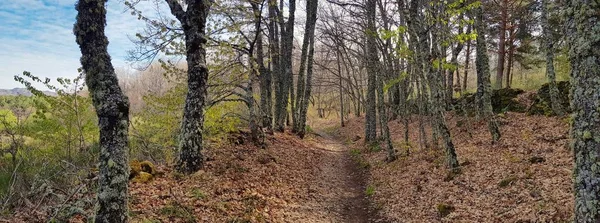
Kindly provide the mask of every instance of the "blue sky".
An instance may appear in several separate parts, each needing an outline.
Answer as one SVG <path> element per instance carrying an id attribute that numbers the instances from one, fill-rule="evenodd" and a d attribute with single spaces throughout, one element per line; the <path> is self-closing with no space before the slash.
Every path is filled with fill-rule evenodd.
<path id="1" fill-rule="evenodd" d="M 0 0 L 0 88 L 14 88 L 23 86 L 13 80 L 13 76 L 26 70 L 37 76 L 53 78 L 59 77 L 75 77 L 80 66 L 79 61 L 80 53 L 73 34 L 72 29 L 76 15 L 74 7 L 76 0 Z M 126 10 L 122 0 L 110 0 L 107 5 L 107 21 L 106 34 L 109 40 L 109 52 L 112 58 L 113 65 L 118 68 L 131 69 L 126 61 L 127 51 L 134 47 L 129 38 L 134 37 L 135 33 L 141 31 L 144 26 L 143 22 L 139 21 Z M 152 3 L 146 3 L 145 8 L 154 12 Z"/>

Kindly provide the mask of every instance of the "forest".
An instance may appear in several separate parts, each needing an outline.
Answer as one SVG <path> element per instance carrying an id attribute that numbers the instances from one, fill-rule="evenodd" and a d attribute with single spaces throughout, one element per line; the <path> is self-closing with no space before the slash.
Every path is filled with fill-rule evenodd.
<path id="1" fill-rule="evenodd" d="M 136 69 L 115 66 L 108 47 L 111 40 L 107 35 L 107 0 L 73 0 L 77 14 L 73 21 L 74 46 L 78 46 L 80 69 L 69 72 L 76 77 L 47 78 L 41 73 L 6 74 L 27 91 L 18 94 L 0 93 L 0 222 L 231 222 L 600 222 L 600 2 L 594 0 L 137 0 L 114 1 L 144 25 L 130 40 L 127 59 Z"/>

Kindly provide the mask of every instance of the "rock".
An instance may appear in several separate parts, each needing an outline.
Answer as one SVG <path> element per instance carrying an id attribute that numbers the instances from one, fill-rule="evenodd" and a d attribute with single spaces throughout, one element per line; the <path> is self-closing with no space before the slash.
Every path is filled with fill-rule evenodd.
<path id="1" fill-rule="evenodd" d="M 493 110 L 495 113 L 499 113 L 508 111 L 513 112 L 526 112 L 527 106 L 519 102 L 518 97 L 519 95 L 524 93 L 524 91 L 520 89 L 506 88 L 501 89 L 497 89 L 492 91 L 491 101 Z M 471 93 L 466 93 L 460 98 L 454 99 L 453 104 L 453 108 L 462 114 L 463 110 L 461 107 L 463 104 L 463 99 L 466 106 L 467 107 L 463 109 L 470 115 L 474 115 L 476 111 L 475 94 Z"/>
<path id="2" fill-rule="evenodd" d="M 517 96 L 525 92 L 520 89 L 506 88 L 501 89 L 493 90 L 492 99 L 492 105 L 494 113 L 499 113 L 507 111 L 524 113 L 526 110 L 526 106 L 519 103 L 517 100 Z"/>
<path id="3" fill-rule="evenodd" d="M 156 170 L 154 166 L 151 162 L 146 160 L 141 162 L 137 160 L 133 160 L 129 162 L 130 168 L 130 172 L 129 179 L 135 182 L 145 183 L 150 181 L 154 176 L 156 174 Z"/>
<path id="4" fill-rule="evenodd" d="M 533 103 L 529 108 L 527 112 L 528 115 L 538 115 L 555 116 L 550 105 L 549 83 L 546 83 L 539 89 L 535 95 L 532 95 L 533 99 Z M 571 112 L 570 107 L 570 101 L 569 97 L 570 89 L 570 83 L 567 81 L 561 81 L 556 83 L 559 90 L 559 101 L 563 108 L 569 113 Z"/>

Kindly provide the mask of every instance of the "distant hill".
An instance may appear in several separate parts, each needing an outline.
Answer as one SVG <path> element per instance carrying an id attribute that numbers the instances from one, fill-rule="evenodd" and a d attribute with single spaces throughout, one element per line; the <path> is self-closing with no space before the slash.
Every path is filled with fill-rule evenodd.
<path id="1" fill-rule="evenodd" d="M 32 94 L 25 88 L 14 88 L 12 89 L 0 89 L 0 96 L 17 96 L 21 95 L 26 96 L 32 96 Z M 56 95 L 56 93 L 55 92 L 47 91 L 43 91 L 44 94 L 49 95 Z"/>

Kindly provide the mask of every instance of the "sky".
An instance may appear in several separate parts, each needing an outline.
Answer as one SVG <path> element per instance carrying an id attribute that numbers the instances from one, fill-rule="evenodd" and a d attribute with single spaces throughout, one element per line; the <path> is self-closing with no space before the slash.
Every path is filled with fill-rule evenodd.
<path id="1" fill-rule="evenodd" d="M 10 89 L 23 86 L 14 80 L 13 76 L 29 70 L 35 76 L 55 79 L 59 77 L 66 77 L 73 78 L 77 76 L 77 70 L 80 66 L 79 60 L 80 56 L 79 48 L 75 41 L 72 29 L 77 13 L 74 7 L 76 0 L 0 0 L 0 89 Z M 106 34 L 109 40 L 108 48 L 114 67 L 124 69 L 132 69 L 126 60 L 128 50 L 135 48 L 130 38 L 143 29 L 144 23 L 140 21 L 127 10 L 122 0 L 110 0 L 107 4 L 107 21 Z M 151 3 L 145 3 L 140 6 L 155 12 Z"/>

